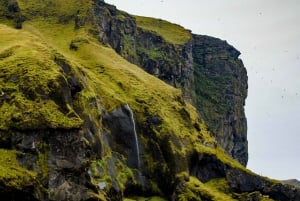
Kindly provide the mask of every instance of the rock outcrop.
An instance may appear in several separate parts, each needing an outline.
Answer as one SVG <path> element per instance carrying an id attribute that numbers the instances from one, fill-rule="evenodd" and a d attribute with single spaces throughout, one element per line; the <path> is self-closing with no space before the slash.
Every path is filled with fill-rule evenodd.
<path id="1" fill-rule="evenodd" d="M 194 76 L 196 100 L 196 104 L 198 109 L 207 123 L 210 130 L 224 149 L 234 158 L 244 165 L 246 165 L 248 160 L 247 129 L 247 123 L 244 110 L 245 100 L 247 96 L 247 73 L 242 62 L 238 57 L 241 53 L 226 42 L 209 36 L 200 36 L 194 35 L 193 55 L 194 61 Z"/>
<path id="2" fill-rule="evenodd" d="M 248 159 L 247 132 L 247 124 L 244 109 L 245 100 L 247 96 L 247 73 L 242 62 L 238 57 L 240 54 L 234 47 L 219 39 L 211 37 L 191 34 L 189 30 L 186 30 L 178 25 L 169 23 L 162 20 L 137 16 L 132 16 L 117 10 L 115 7 L 99 1 L 95 8 L 95 12 L 97 17 L 96 23 L 99 27 L 99 39 L 104 43 L 108 43 L 118 53 L 129 61 L 140 66 L 149 73 L 159 78 L 175 87 L 183 89 L 185 99 L 194 104 L 207 123 L 209 129 L 222 147 L 226 150 L 226 152 L 246 166 Z M 165 28 L 174 34 L 175 38 L 171 37 L 165 33 Z"/>
<path id="3" fill-rule="evenodd" d="M 160 20 L 129 15 L 99 0 L 92 1 L 80 0 L 49 0 L 41 1 L 10 0 L 0 2 L 0 62 L 0 197 L 4 200 L 68 201 L 129 200 L 143 199 L 152 200 L 196 201 L 229 200 L 290 200 L 295 201 L 299 200 L 300 189 L 257 175 L 246 168 L 245 120 L 242 106 L 246 95 L 246 73 L 241 62 L 238 58 L 239 52 L 225 42 L 207 36 L 196 36 L 179 26 Z M 152 31 L 154 23 L 158 23 L 161 27 Z M 172 33 L 164 31 L 163 26 L 168 26 Z M 241 162 L 234 160 L 232 156 Z"/>

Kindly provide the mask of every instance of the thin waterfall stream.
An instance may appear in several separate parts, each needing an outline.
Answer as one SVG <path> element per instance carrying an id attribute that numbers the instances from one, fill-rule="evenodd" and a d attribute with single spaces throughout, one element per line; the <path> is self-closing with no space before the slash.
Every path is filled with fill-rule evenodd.
<path id="1" fill-rule="evenodd" d="M 136 129 L 134 117 L 133 113 L 131 109 L 127 103 L 125 106 L 128 111 L 129 111 L 132 124 L 133 124 L 133 128 L 135 140 L 136 147 L 137 159 L 137 168 L 140 169 L 140 153 L 138 139 Z"/>

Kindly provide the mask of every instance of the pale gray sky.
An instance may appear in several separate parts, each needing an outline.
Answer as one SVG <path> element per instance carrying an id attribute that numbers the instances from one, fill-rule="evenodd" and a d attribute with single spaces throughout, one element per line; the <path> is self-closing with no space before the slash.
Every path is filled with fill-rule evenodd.
<path id="1" fill-rule="evenodd" d="M 294 0 L 183 0 L 106 0 L 106 2 L 116 5 L 119 9 L 124 10 L 132 14 L 161 18 L 181 25 L 197 34 L 214 36 L 227 41 L 241 52 L 241 57 L 248 72 L 249 82 L 249 92 L 246 104 L 246 114 L 248 121 L 249 159 L 248 168 L 259 174 L 277 179 L 286 179 L 295 178 L 300 180 L 300 71 L 300 0 Z"/>

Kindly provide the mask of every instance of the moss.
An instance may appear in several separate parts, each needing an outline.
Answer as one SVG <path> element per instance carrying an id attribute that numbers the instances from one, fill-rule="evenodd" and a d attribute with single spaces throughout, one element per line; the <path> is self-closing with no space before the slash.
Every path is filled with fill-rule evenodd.
<path id="1" fill-rule="evenodd" d="M 11 52 L 4 59 L 0 60 L 0 66 L 2 73 L 0 80 L 1 91 L 5 94 L 5 99 L 0 107 L 1 114 L 0 121 L 0 129 L 5 130 L 12 128 L 21 130 L 51 128 L 79 128 L 82 124 L 82 120 L 77 116 L 72 115 L 68 116 L 69 110 L 65 113 L 61 109 L 66 106 L 64 103 L 57 103 L 48 98 L 53 91 L 52 86 L 59 86 L 63 85 L 64 80 L 59 68 L 56 63 L 52 60 L 52 54 L 48 47 L 38 38 L 32 35 L 27 32 L 14 30 L 2 25 L 0 27 L 1 32 L 0 37 L 6 39 L 1 42 L 1 47 L 5 50 L 0 52 Z"/>
<path id="2" fill-rule="evenodd" d="M 148 59 L 155 61 L 163 61 L 168 63 L 170 67 L 171 66 L 175 66 L 173 59 L 167 53 L 162 50 L 155 48 L 146 48 L 138 47 L 137 50 L 137 54 L 139 55 L 144 59 L 143 57 L 148 57 Z"/>
<path id="3" fill-rule="evenodd" d="M 118 11 L 116 17 L 118 20 L 122 21 L 126 20 L 126 17 L 127 13 L 123 11 Z"/>
<path id="4" fill-rule="evenodd" d="M 196 101 L 197 107 L 204 111 L 204 113 L 203 113 L 206 117 L 206 119 L 219 119 L 223 117 L 227 113 L 229 112 L 234 108 L 228 104 L 224 98 L 224 86 L 226 86 L 226 80 L 232 80 L 229 78 L 224 76 L 224 75 L 217 77 L 210 77 L 204 74 L 206 72 L 202 72 L 196 64 L 195 65 L 195 83 Z"/>
<path id="5" fill-rule="evenodd" d="M 217 178 L 219 179 L 215 179 L 208 181 L 210 182 L 205 183 L 205 187 L 206 186 L 210 188 L 218 190 L 218 191 L 226 194 L 230 194 L 230 190 L 229 185 L 226 179 L 224 178 Z"/>
<path id="6" fill-rule="evenodd" d="M 220 185 L 220 181 L 216 182 L 214 180 L 214 184 L 212 186 L 212 183 L 204 184 L 197 179 L 193 177 L 190 177 L 188 182 L 185 183 L 186 187 L 183 192 L 179 195 L 179 200 L 185 201 L 192 200 L 197 200 L 201 201 L 202 199 L 207 200 L 218 200 L 229 201 L 233 201 L 236 199 L 233 199 L 230 195 L 223 192 L 222 191 L 223 186 L 219 188 L 221 188 L 221 192 L 216 185 L 216 184 Z M 222 185 L 223 184 L 225 182 L 221 181 Z"/>
<path id="7" fill-rule="evenodd" d="M 162 116 L 163 122 L 163 131 L 184 137 L 190 135 L 192 123 L 187 127 L 186 121 L 183 118 L 177 111 L 183 107 L 177 101 L 183 98 L 180 90 L 176 89 L 149 75 L 135 65 L 129 63 L 119 56 L 110 48 L 101 46 L 97 41 L 87 35 L 83 34 L 81 30 L 74 31 L 71 26 L 62 26 L 58 24 L 50 23 L 42 23 L 38 20 L 29 23 L 25 23 L 24 28 L 25 30 L 37 32 L 35 27 L 40 27 L 39 34 L 43 36 L 44 40 L 53 45 L 60 52 L 64 54 L 65 58 L 78 64 L 78 68 L 85 74 L 85 77 L 88 81 L 86 94 L 101 94 L 101 99 L 99 96 L 99 102 L 104 109 L 111 110 L 127 102 L 138 115 L 139 111 L 143 112 L 143 108 L 149 108 L 150 114 Z M 85 43 L 76 51 L 69 51 L 69 43 L 65 38 L 76 38 L 78 34 L 86 38 L 89 42 Z M 193 116 L 197 116 L 197 111 L 190 108 L 189 112 L 193 112 Z M 193 118 L 197 122 L 201 119 Z M 78 95 L 82 97 L 80 92 Z M 170 93 L 165 93 L 166 90 Z M 84 101 L 80 103 L 85 104 Z"/>
<path id="8" fill-rule="evenodd" d="M 274 201 L 274 200 L 268 197 L 263 197 L 259 200 L 262 201 Z"/>
<path id="9" fill-rule="evenodd" d="M 167 200 L 161 197 L 155 196 L 153 197 L 140 197 L 128 198 L 124 198 L 123 201 L 165 201 Z"/>
<path id="10" fill-rule="evenodd" d="M 237 161 L 235 160 L 231 157 L 218 145 L 216 146 L 217 145 L 207 143 L 203 145 L 199 143 L 194 143 L 193 145 L 195 150 L 199 153 L 204 153 L 209 155 L 213 155 L 224 164 L 228 165 L 230 167 L 239 169 L 239 170 L 247 172 L 249 174 L 253 175 L 256 173 L 254 173 L 248 169 L 247 169 Z"/>
<path id="11" fill-rule="evenodd" d="M 108 192 L 113 186 L 117 184 L 121 191 L 122 193 L 125 189 L 125 185 L 130 181 L 134 181 L 134 176 L 132 170 L 125 165 L 124 161 L 119 160 L 121 159 L 116 159 L 110 156 L 111 157 L 105 157 L 104 159 L 91 161 L 90 167 L 91 169 L 91 174 L 93 179 L 93 183 L 97 186 L 101 183 L 105 183 L 102 185 L 104 185 L 102 190 L 104 190 Z"/>
<path id="12" fill-rule="evenodd" d="M 39 149 L 40 153 L 38 155 L 38 160 L 37 164 L 39 165 L 40 171 L 40 176 L 41 176 L 43 180 L 48 178 L 49 174 L 48 157 L 48 145 L 46 143 L 42 143 L 39 145 Z"/>
<path id="13" fill-rule="evenodd" d="M 137 54 L 135 40 L 133 36 L 125 34 L 123 34 L 123 42 L 124 44 L 122 46 L 123 49 L 120 51 L 122 51 L 121 53 L 123 57 L 128 59 L 130 61 L 136 61 L 137 59 Z"/>
<path id="14" fill-rule="evenodd" d="M 137 16 L 135 16 L 136 22 L 138 27 L 140 27 L 143 29 L 154 32 L 161 36 L 168 42 L 172 44 L 181 45 L 187 43 L 189 39 L 190 41 L 191 35 L 190 31 L 187 30 L 180 26 L 176 24 L 173 24 L 164 20 L 147 17 Z"/>
<path id="15" fill-rule="evenodd" d="M 20 166 L 17 159 L 17 152 L 13 150 L 10 150 L 0 149 L 0 182 L 1 186 L 5 186 L 7 188 L 11 188 L 20 190 L 24 188 L 24 187 L 33 186 L 35 183 L 36 177 L 36 173 L 28 170 Z"/>
<path id="16" fill-rule="evenodd" d="M 275 201 L 272 199 L 268 197 L 270 196 L 266 196 L 262 195 L 259 191 L 255 191 L 253 192 L 249 192 L 240 194 L 236 194 L 235 192 L 234 197 L 235 197 L 239 200 L 252 200 L 267 201 Z"/>
<path id="17" fill-rule="evenodd" d="M 30 0 L 18 0 L 18 3 L 22 12 L 22 13 L 26 18 L 30 19 L 34 17 L 35 18 L 38 16 L 48 17 L 48 18 L 53 16 L 58 17 L 74 17 L 77 12 L 81 9 L 84 10 L 90 8 L 92 1 L 80 0 L 46 0 L 42 1 Z"/>
<path id="18" fill-rule="evenodd" d="M 88 34 L 87 28 L 74 29 L 74 22 L 67 22 L 63 25 L 54 17 L 46 21 L 42 18 L 26 21 L 23 26 L 23 30 L 14 30 L 5 25 L 0 25 L 0 42 L 0 63 L 1 73 L 0 82 L 1 90 L 6 94 L 5 99 L 1 98 L 0 111 L 0 130 L 19 129 L 37 129 L 52 128 L 56 129 L 63 128 L 69 129 L 81 127 L 83 123 L 82 118 L 90 115 L 99 121 L 99 129 L 102 111 L 108 112 L 124 104 L 129 104 L 135 115 L 138 125 L 146 124 L 145 110 L 151 116 L 158 116 L 161 120 L 160 128 L 153 128 L 152 133 L 158 141 L 164 139 L 170 140 L 168 153 L 175 156 L 171 161 L 162 165 L 149 156 L 145 158 L 150 170 L 154 173 L 156 167 L 163 168 L 162 172 L 167 172 L 176 165 L 176 158 L 182 159 L 195 150 L 201 153 L 215 154 L 223 162 L 232 166 L 241 166 L 225 154 L 220 148 L 216 149 L 203 146 L 204 142 L 215 146 L 215 142 L 193 106 L 184 102 L 182 92 L 170 86 L 148 74 L 138 67 L 126 61 L 113 50 L 100 44 L 97 39 Z M 134 182 L 133 171 L 126 166 L 125 160 L 121 157 L 113 159 L 113 153 L 107 151 L 101 160 L 91 161 L 90 168 L 94 185 L 98 186 L 100 182 L 106 182 L 106 188 L 111 188 L 114 181 L 123 191 L 127 182 Z M 189 32 L 176 25 L 161 21 L 154 21 L 163 25 L 157 32 L 174 44 L 184 44 L 190 37 Z M 68 79 L 71 75 L 82 83 L 82 90 L 72 96 L 62 98 L 66 89 L 68 90 Z M 45 8 L 38 5 L 32 6 L 33 0 L 27 3 L 20 1 L 20 5 L 26 15 L 31 15 L 36 12 L 40 14 Z M 50 4 L 49 14 L 56 15 L 56 11 L 52 10 L 59 5 L 64 10 L 72 1 L 65 2 L 56 0 L 51 3 L 47 0 L 45 5 Z M 48 155 L 39 155 L 39 162 L 43 176 L 47 176 L 46 160 Z M 187 196 L 192 198 L 203 191 L 192 184 Z M 145 26 L 149 28 L 154 19 L 145 19 L 137 17 L 138 23 L 147 22 Z M 69 67 L 71 72 L 69 75 L 55 59 L 57 58 Z M 68 16 L 74 13 L 73 4 L 69 10 L 62 11 L 62 15 Z M 160 53 L 149 51 L 149 55 L 156 59 L 161 56 Z M 171 36 L 165 33 L 166 29 L 175 31 Z M 128 48 L 131 44 L 131 38 L 127 38 Z M 76 51 L 69 46 L 73 43 L 76 47 Z M 205 187 L 209 190 L 213 187 Z M 187 200 L 183 196 L 181 200 Z"/>

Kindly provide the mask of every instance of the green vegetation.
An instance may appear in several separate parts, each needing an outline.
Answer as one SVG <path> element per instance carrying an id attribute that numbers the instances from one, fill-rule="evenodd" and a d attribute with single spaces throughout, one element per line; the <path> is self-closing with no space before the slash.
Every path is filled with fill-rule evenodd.
<path id="1" fill-rule="evenodd" d="M 219 179 L 205 184 L 201 182 L 197 179 L 193 177 L 189 177 L 189 179 L 185 184 L 186 188 L 181 190 L 181 192 L 178 197 L 178 201 L 187 201 L 192 200 L 199 201 L 203 200 L 201 198 L 205 200 L 213 200 L 232 201 L 236 201 L 231 196 L 229 192 L 223 191 L 228 187 L 225 180 L 223 179 Z"/>
<path id="2" fill-rule="evenodd" d="M 80 13 L 86 14 L 90 8 L 90 4 L 83 0 L 79 1 L 73 0 L 66 1 L 62 0 L 51 1 L 19 0 L 19 6 L 27 20 L 23 24 L 22 30 L 12 29 L 8 21 L 2 19 L 0 26 L 0 67 L 1 71 L 0 82 L 0 131 L 59 129 L 78 129 L 82 128 L 84 117 L 90 116 L 100 121 L 95 123 L 101 131 L 101 113 L 108 112 L 127 103 L 132 109 L 139 126 L 148 124 L 146 115 L 159 117 L 161 123 L 158 127 L 153 129 L 153 139 L 166 141 L 166 154 L 172 157 L 166 157 L 167 162 L 156 161 L 151 154 L 145 154 L 143 158 L 148 166 L 149 174 L 153 175 L 157 174 L 157 169 L 164 173 L 186 168 L 187 164 L 176 164 L 194 152 L 212 155 L 229 166 L 247 171 L 244 167 L 227 155 L 216 143 L 207 129 L 205 122 L 201 119 L 193 106 L 185 102 L 181 91 L 146 73 L 139 67 L 128 62 L 109 47 L 103 46 L 89 32 L 88 27 L 75 28 L 74 18 L 77 14 L 77 8 L 81 8 Z M 126 160 L 120 156 L 114 159 L 112 151 L 107 149 L 105 154 L 100 159 L 89 161 L 93 184 L 99 188 L 109 189 L 116 184 L 123 192 L 128 182 L 135 183 L 133 170 L 126 166 Z M 19 166 L 16 157 L 16 151 L 0 150 L 0 183 L 19 189 L 31 184 L 36 178 L 36 174 Z M 185 183 L 186 187 L 179 196 L 179 200 L 199 200 L 203 197 L 213 200 L 222 200 L 229 201 L 234 200 L 227 194 L 228 185 L 224 179 L 216 180 L 203 184 L 193 176 Z M 136 16 L 137 25 L 145 30 L 152 31 L 161 36 L 168 42 L 177 45 L 185 44 L 191 37 L 191 33 L 180 26 L 161 20 Z M 41 177 L 46 178 L 48 174 L 47 153 L 48 149 L 47 145 L 43 145 L 37 159 Z M 136 50 L 146 54 L 153 60 L 167 58 L 165 54 L 154 49 L 140 49 Z M 204 105 L 209 109 L 216 107 L 216 103 L 220 97 L 218 91 L 214 91 L 217 86 L 213 86 L 208 93 L 214 105 Z M 124 54 L 132 55 L 133 41 L 128 35 L 124 40 L 126 44 Z M 164 201 L 162 197 L 141 198 L 126 198 L 125 201 L 136 200 Z M 160 193 L 159 184 L 154 181 L 149 181 L 153 192 Z M 139 136 L 145 147 L 150 140 L 143 136 Z M 72 93 L 72 81 L 76 82 L 78 89 Z M 117 17 L 121 20 L 125 16 L 121 15 Z M 208 83 L 198 83 L 204 86 Z M 104 200 L 103 195 L 98 195 Z M 172 178 L 162 178 L 167 180 Z"/>
<path id="3" fill-rule="evenodd" d="M 145 30 L 152 31 L 156 33 L 162 37 L 163 39 L 172 44 L 180 45 L 185 44 L 189 40 L 191 39 L 191 35 L 190 31 L 185 29 L 179 25 L 168 22 L 164 20 L 149 17 L 135 16 L 136 22 L 137 22 L 137 26 Z"/>
<path id="4" fill-rule="evenodd" d="M 5 186 L 7 188 L 11 188 L 20 190 L 27 186 L 33 186 L 36 178 L 36 173 L 33 172 L 21 167 L 18 163 L 17 158 L 17 152 L 13 150 L 10 150 L 0 149 L 0 184 L 1 186 Z"/>
<path id="5" fill-rule="evenodd" d="M 178 158 L 182 158 L 194 150 L 215 155 L 222 161 L 234 166 L 239 166 L 239 164 L 226 155 L 222 150 L 201 146 L 205 142 L 211 144 L 215 143 L 204 123 L 200 118 L 195 108 L 189 104 L 184 103 L 181 91 L 170 86 L 148 74 L 138 67 L 128 62 L 118 55 L 112 49 L 103 46 L 95 39 L 87 34 L 84 29 L 74 30 L 73 24 L 63 25 L 52 22 L 46 23 L 41 20 L 33 20 L 24 23 L 23 30 L 15 30 L 2 25 L 1 37 L 6 38 L 1 45 L 1 69 L 5 69 L 5 77 L 1 79 L 4 93 L 10 94 L 11 100 L 3 102 L 0 109 L 4 115 L 0 117 L 2 129 L 16 128 L 20 129 L 39 128 L 78 128 L 83 123 L 76 111 L 81 110 L 82 115 L 92 114 L 94 116 L 98 115 L 97 107 L 91 104 L 98 101 L 105 110 L 110 111 L 123 104 L 128 103 L 133 110 L 140 124 L 146 121 L 144 114 L 145 110 L 150 115 L 158 115 L 162 120 L 162 124 L 156 133 L 157 137 L 171 136 L 171 141 L 169 145 L 171 154 Z M 67 78 L 72 75 L 77 77 L 84 88 L 75 95 L 71 103 L 59 99 L 55 101 L 51 99 L 51 92 L 54 90 L 60 92 L 55 96 L 63 97 L 64 91 L 59 91 L 61 86 L 67 85 Z M 108 186 L 112 183 L 112 177 L 108 175 L 107 160 L 92 162 L 91 168 L 96 182 L 106 182 Z M 123 189 L 126 182 L 133 178 L 131 170 L 124 166 L 124 162 L 119 161 L 114 167 L 118 173 L 116 177 L 118 185 Z M 69 74 L 63 71 L 62 67 L 55 62 L 55 57 L 61 60 L 71 69 Z M 77 50 L 70 50 L 70 43 L 79 38 L 84 39 L 83 43 L 77 43 Z M 159 166 L 149 156 L 150 166 Z M 101 177 L 95 166 L 101 167 L 104 172 Z M 38 160 L 43 165 L 46 156 L 41 155 Z M 14 79 L 8 79 L 17 75 L 20 86 L 15 83 Z M 21 76 L 22 69 L 26 69 L 27 75 Z M 46 167 L 42 166 L 43 176 L 47 171 Z M 19 62 L 22 68 L 16 68 Z M 184 142 L 185 146 L 179 145 Z M 29 98 L 28 94 L 33 94 Z"/>
<path id="6" fill-rule="evenodd" d="M 93 183 L 97 186 L 102 186 L 99 188 L 102 188 L 106 190 L 112 188 L 112 186 L 117 184 L 121 191 L 123 192 L 125 189 L 125 184 L 130 181 L 134 183 L 134 176 L 132 170 L 126 166 L 124 161 L 119 160 L 112 157 L 106 157 L 105 159 L 92 161 L 90 165 L 91 173 L 93 179 Z"/>
<path id="7" fill-rule="evenodd" d="M 133 198 L 126 198 L 122 201 L 166 201 L 166 199 L 159 197 L 137 197 Z"/>
<path id="8" fill-rule="evenodd" d="M 0 63 L 0 67 L 2 71 L 0 82 L 2 96 L 0 98 L 2 103 L 0 109 L 0 129 L 5 130 L 12 128 L 23 130 L 30 129 L 57 128 L 77 128 L 81 126 L 82 121 L 67 104 L 66 100 L 63 99 L 64 93 L 59 87 L 68 84 L 59 67 L 53 59 L 53 54 L 48 46 L 43 43 L 40 39 L 27 32 L 14 30 L 4 25 L 0 25 L 0 37 L 4 39 L 0 43 L 0 52 L 1 58 Z M 58 97 L 58 100 L 48 99 L 52 96 Z M 67 111 L 63 111 L 62 107 L 68 108 Z"/>
<path id="9" fill-rule="evenodd" d="M 231 79 L 222 75 L 221 75 L 217 77 L 210 77 L 206 75 L 199 69 L 200 67 L 196 64 L 194 64 L 195 68 L 195 91 L 197 95 L 196 98 L 197 107 L 204 111 L 204 115 L 208 118 L 205 119 L 214 119 L 212 120 L 218 119 L 224 117 L 224 113 L 225 114 L 229 112 L 233 109 L 233 106 L 230 106 L 224 97 L 224 86 L 228 85 L 227 82 Z"/>
<path id="10" fill-rule="evenodd" d="M 83 12 L 90 8 L 92 1 L 80 0 L 45 0 L 41 1 L 33 0 L 17 0 L 19 6 L 22 11 L 22 15 L 29 19 L 36 18 L 37 16 L 41 16 L 49 18 L 50 17 L 58 17 L 59 21 L 58 22 L 64 23 L 69 22 L 78 12 Z"/>
<path id="11" fill-rule="evenodd" d="M 49 148 L 47 144 L 45 143 L 41 143 L 39 146 L 39 148 L 40 152 L 38 156 L 38 160 L 37 162 L 40 169 L 39 172 L 39 176 L 40 176 L 44 179 L 46 179 L 49 175 L 48 159 L 49 155 L 48 150 Z"/>

